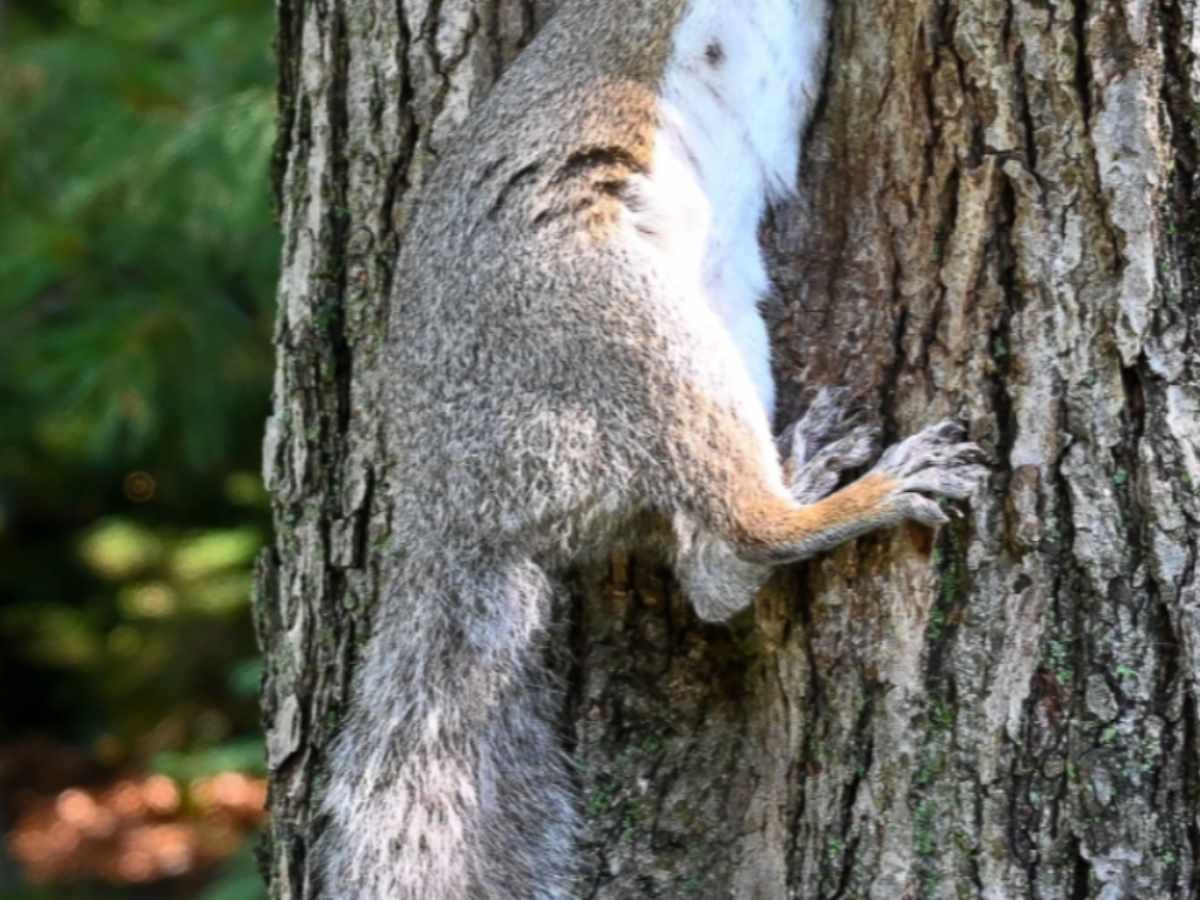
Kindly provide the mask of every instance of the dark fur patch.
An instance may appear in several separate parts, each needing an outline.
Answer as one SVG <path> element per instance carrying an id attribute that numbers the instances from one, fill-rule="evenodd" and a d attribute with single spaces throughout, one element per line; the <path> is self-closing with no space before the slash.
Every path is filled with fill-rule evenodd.
<path id="1" fill-rule="evenodd" d="M 488 219 L 495 219 L 509 201 L 510 196 L 515 192 L 522 190 L 526 184 L 535 181 L 539 174 L 542 165 L 538 160 L 519 169 L 508 176 L 498 192 L 487 214 Z"/>
<path id="2" fill-rule="evenodd" d="M 554 175 L 553 182 L 559 184 L 581 176 L 585 177 L 600 169 L 614 170 L 621 172 L 646 173 L 647 165 L 633 153 L 621 146 L 591 146 L 570 154 Z"/>

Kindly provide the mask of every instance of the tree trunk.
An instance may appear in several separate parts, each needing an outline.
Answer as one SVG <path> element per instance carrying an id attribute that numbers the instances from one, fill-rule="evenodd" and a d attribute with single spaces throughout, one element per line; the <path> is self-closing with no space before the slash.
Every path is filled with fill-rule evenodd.
<path id="1" fill-rule="evenodd" d="M 843 0 L 834 11 L 826 94 L 806 148 L 800 198 L 764 226 L 779 291 L 770 305 L 783 421 L 801 411 L 819 385 L 847 385 L 892 440 L 942 416 L 959 415 L 996 460 L 988 491 L 937 537 L 915 528 L 870 538 L 776 577 L 754 609 L 727 627 L 702 626 L 654 556 L 637 554 L 579 574 L 571 625 L 574 658 L 564 730 L 578 760 L 588 898 L 1200 898 L 1199 706 L 1200 349 L 1200 24 L 1196 0 L 1035 3 L 1016 0 Z M 336 730 L 367 615 L 388 580 L 387 447 L 381 442 L 378 355 L 396 251 L 422 182 L 455 127 L 552 10 L 546 0 L 279 0 L 280 120 L 278 187 L 286 239 L 279 299 L 277 383 L 263 466 L 276 503 L 277 543 L 259 567 L 257 618 L 268 666 L 263 699 L 272 782 L 270 835 L 263 854 L 275 900 L 339 895 L 312 880 L 305 853 L 317 831 L 324 748 Z"/>

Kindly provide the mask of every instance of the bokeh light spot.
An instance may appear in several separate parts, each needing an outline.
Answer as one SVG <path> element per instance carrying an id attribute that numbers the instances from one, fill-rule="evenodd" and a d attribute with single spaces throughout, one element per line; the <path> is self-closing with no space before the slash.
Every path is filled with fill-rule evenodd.
<path id="1" fill-rule="evenodd" d="M 145 503 L 153 500 L 157 492 L 157 481 L 149 472 L 139 470 L 131 472 L 125 476 L 123 486 L 126 497 L 134 503 Z"/>

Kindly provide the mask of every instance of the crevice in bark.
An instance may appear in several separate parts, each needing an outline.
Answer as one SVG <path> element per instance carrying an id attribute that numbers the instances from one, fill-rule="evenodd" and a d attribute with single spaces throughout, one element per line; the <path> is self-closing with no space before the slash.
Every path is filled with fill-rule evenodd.
<path id="1" fill-rule="evenodd" d="M 1142 371 L 1145 361 L 1144 356 L 1139 358 L 1135 366 L 1123 367 L 1121 371 L 1122 383 L 1126 400 L 1125 407 L 1128 413 L 1130 432 L 1129 442 L 1132 458 L 1130 462 L 1136 466 L 1136 445 L 1143 437 L 1145 433 L 1146 401 Z"/>
<path id="2" fill-rule="evenodd" d="M 1026 82 L 1027 78 L 1025 54 L 1026 50 L 1023 44 L 1018 44 L 1013 53 L 1015 98 L 1024 134 L 1025 166 L 1036 179 L 1038 170 L 1038 151 L 1035 125 L 1029 99 L 1029 92 Z"/>
<path id="3" fill-rule="evenodd" d="M 311 148 L 312 126 L 312 108 L 308 95 L 302 94 L 295 103 L 296 111 L 293 124 L 293 133 L 289 139 L 287 156 L 294 158 L 283 161 L 284 171 L 282 175 L 281 188 L 285 195 L 283 200 L 284 208 L 290 203 L 294 216 L 302 215 L 307 202 L 313 202 L 307 195 L 307 157 Z M 284 269 L 293 261 L 296 249 L 302 238 L 299 228 L 289 228 L 284 237 L 282 265 Z M 291 326 L 284 309 L 280 311 L 275 324 L 275 340 L 277 347 Z"/>
<path id="4" fill-rule="evenodd" d="M 1088 13 L 1086 0 L 1074 0 L 1072 26 L 1075 39 L 1075 84 L 1080 103 L 1085 129 L 1090 129 L 1092 118 L 1091 86 L 1093 82 L 1090 59 L 1088 53 L 1087 23 Z"/>
<path id="5" fill-rule="evenodd" d="M 966 869 L 970 887 L 974 889 L 976 897 L 984 897 L 984 879 L 980 861 L 981 851 L 979 847 L 972 847 L 966 855 Z M 984 795 L 984 788 L 976 780 L 972 785 L 975 793 L 974 804 L 975 808 L 976 836 L 982 826 L 983 815 L 982 810 Z"/>
<path id="6" fill-rule="evenodd" d="M 874 694 L 868 691 L 858 712 L 848 744 L 856 753 L 855 767 L 849 780 L 842 789 L 839 839 L 842 843 L 837 878 L 830 900 L 841 900 L 850 888 L 857 850 L 860 842 L 859 838 L 854 832 L 854 806 L 871 765 L 873 754 L 872 723 L 874 708 Z"/>
<path id="7" fill-rule="evenodd" d="M 1013 365 L 1018 353 L 1012 331 L 1012 322 L 1020 300 L 1017 265 L 1018 256 L 1013 233 L 1016 220 L 1016 194 L 1010 179 L 1001 174 L 999 178 L 998 215 L 990 224 L 994 232 L 990 242 L 993 247 L 998 282 L 1003 302 L 989 334 L 988 349 L 992 358 L 993 371 L 988 380 L 996 430 L 995 447 L 998 479 L 1002 481 L 1000 488 L 1007 494 L 1012 473 L 1007 463 L 1018 438 L 1018 422 L 1010 391 L 1013 382 Z"/>
<path id="8" fill-rule="evenodd" d="M 1083 853 L 1081 838 L 1074 836 L 1071 842 L 1071 853 L 1073 861 L 1071 900 L 1089 900 L 1090 890 L 1091 867 Z"/>
<path id="9" fill-rule="evenodd" d="M 431 77 L 437 81 L 430 93 L 431 97 L 430 107 L 427 111 L 427 120 L 422 123 L 423 127 L 418 136 L 419 150 L 436 159 L 438 154 L 431 144 L 433 125 L 441 115 L 450 84 L 449 71 L 450 67 L 441 60 L 437 46 L 438 26 L 443 0 L 427 0 L 428 7 L 419 32 L 414 38 L 413 44 L 421 46 L 429 62 Z M 420 202 L 419 195 L 416 202 Z"/>
<path id="10" fill-rule="evenodd" d="M 801 138 L 801 153 L 796 165 L 802 170 L 807 159 L 810 139 L 820 123 L 824 121 L 827 113 L 831 83 L 833 75 L 831 66 L 826 65 L 823 70 L 820 89 L 812 108 L 812 115 Z M 826 61 L 839 58 L 839 32 L 834 23 L 834 16 L 830 15 L 826 24 L 825 35 L 828 47 Z"/>
<path id="11" fill-rule="evenodd" d="M 388 165 L 388 174 L 382 194 L 381 208 L 389 233 L 395 227 L 394 212 L 397 203 L 409 186 L 404 177 L 404 168 L 411 162 L 413 143 L 411 136 L 414 121 L 412 106 L 414 96 L 407 53 L 398 52 L 393 56 L 397 74 L 394 80 L 398 85 L 395 97 L 388 97 L 381 88 L 381 103 L 383 108 L 392 107 L 398 122 L 398 132 L 396 139 L 395 154 Z M 405 48 L 409 47 L 410 39 L 406 26 L 402 19 L 396 21 L 398 44 Z M 386 136 L 385 123 L 381 121 L 375 129 L 376 134 Z"/>
<path id="12" fill-rule="evenodd" d="M 896 389 L 905 364 L 904 342 L 909 316 L 908 309 L 901 304 L 892 333 L 892 356 L 884 383 L 884 389 L 879 392 L 880 418 L 882 424 L 882 446 L 889 446 L 898 440 L 900 428 L 893 412 L 896 408 Z M 897 261 L 894 265 L 894 285 L 899 283 L 899 265 Z M 893 297 L 893 301 L 899 301 L 900 297 Z"/>
<path id="13" fill-rule="evenodd" d="M 1149 714 L 1166 724 L 1155 748 L 1157 752 L 1157 763 L 1149 773 L 1149 793 L 1163 812 L 1165 819 L 1164 836 L 1170 847 L 1181 847 L 1187 839 L 1176 820 L 1194 818 L 1187 814 L 1187 801 L 1172 789 L 1183 781 L 1179 769 L 1186 764 L 1180 755 L 1183 735 L 1172 730 L 1170 710 L 1177 687 L 1173 674 L 1177 668 L 1177 652 L 1170 622 L 1170 612 L 1155 581 L 1151 581 L 1148 587 L 1148 617 L 1155 621 L 1152 627 L 1148 621 L 1145 627 L 1150 636 L 1159 638 L 1154 649 L 1157 665 L 1153 673 L 1154 681 L 1150 697 Z M 1164 879 L 1180 863 L 1177 857 L 1175 862 L 1163 864 Z M 1162 886 L 1164 892 L 1170 891 L 1165 879 Z"/>
<path id="14" fill-rule="evenodd" d="M 1194 691 L 1186 689 L 1184 694 L 1182 723 L 1183 733 L 1182 759 L 1183 773 L 1182 782 L 1185 799 L 1200 796 L 1200 768 L 1197 761 L 1200 757 L 1200 745 L 1197 733 L 1197 718 L 1200 713 Z M 1187 818 L 1184 828 L 1190 853 L 1190 866 L 1191 872 L 1188 897 L 1200 897 L 1200 824 L 1193 808 Z"/>
<path id="15" fill-rule="evenodd" d="M 560 727 L 564 743 L 564 752 L 573 759 L 578 745 L 578 737 L 574 723 L 580 720 L 582 713 L 584 682 L 582 668 L 586 652 L 586 630 L 584 600 L 589 588 L 588 581 L 600 582 L 597 578 L 587 579 L 581 571 L 572 571 L 564 579 L 564 602 L 561 610 L 556 611 L 563 617 L 563 630 L 569 641 L 569 652 L 564 673 L 564 695 Z M 577 793 L 580 786 L 577 772 L 575 772 Z"/>
<path id="16" fill-rule="evenodd" d="M 350 394 L 353 358 L 346 337 L 347 254 L 350 220 L 346 197 L 349 186 L 349 160 L 347 154 L 350 145 L 348 100 L 349 62 L 345 0 L 337 0 L 331 25 L 332 70 L 333 74 L 328 93 L 328 114 L 331 127 L 331 186 L 335 198 L 330 213 L 330 257 L 336 261 L 330 295 L 325 298 L 329 346 L 333 367 L 333 381 L 336 391 L 335 403 L 338 451 L 339 456 L 345 451 L 342 442 L 349 428 L 351 412 Z M 329 511 L 335 520 L 340 515 L 340 507 L 335 506 Z M 339 490 L 331 490 L 328 498 L 337 503 Z"/>
<path id="17" fill-rule="evenodd" d="M 807 811 L 808 789 L 807 764 L 811 750 L 807 728 L 801 751 L 791 768 L 795 790 L 790 819 L 788 846 L 785 858 L 787 862 L 787 884 L 791 886 L 798 883 L 797 873 L 804 870 L 806 845 L 803 824 Z M 789 631 L 796 627 L 803 629 L 800 638 L 789 645 L 800 649 L 803 654 L 803 664 L 807 671 L 805 684 L 808 688 L 806 695 L 800 699 L 806 712 L 815 710 L 819 685 L 812 639 L 813 627 L 811 608 L 812 594 L 808 587 L 808 581 L 803 575 L 792 582 L 798 585 L 793 606 L 794 625 L 789 625 Z M 811 712 L 806 718 L 807 723 L 817 721 Z"/>
<path id="18" fill-rule="evenodd" d="M 941 531 L 935 552 L 934 561 L 938 574 L 938 592 L 930 612 L 930 620 L 927 628 L 926 681 L 930 683 L 944 682 L 952 688 L 954 675 L 952 654 L 955 641 L 962 619 L 962 601 L 972 593 L 971 570 L 966 556 L 970 538 L 965 523 L 953 522 Z"/>
<path id="19" fill-rule="evenodd" d="M 492 70 L 498 73 L 502 72 L 507 62 L 505 58 L 503 37 L 501 33 L 499 2 L 491 2 L 481 3 L 479 14 L 481 22 L 479 30 L 490 56 Z"/>
<path id="20" fill-rule="evenodd" d="M 301 31 L 304 17 L 293 8 L 293 0 L 277 0 L 277 27 L 274 45 L 277 78 L 276 93 L 278 100 L 275 141 L 271 162 L 271 179 L 273 203 L 276 219 L 280 219 L 285 202 L 284 188 L 296 112 L 296 102 L 299 96 L 299 70 L 301 58 Z"/>
<path id="21" fill-rule="evenodd" d="M 273 636 L 280 633 L 282 624 L 279 614 L 279 562 L 274 547 L 265 547 L 260 553 L 256 562 L 254 577 L 254 592 L 251 610 L 257 645 L 264 658 L 263 672 L 260 678 L 260 721 L 264 734 L 270 733 L 277 707 L 270 643 Z M 270 890 L 273 872 L 272 861 L 275 856 L 272 840 L 273 829 L 264 828 L 254 849 L 257 870 L 266 887 Z"/>
<path id="22" fill-rule="evenodd" d="M 1187 28 L 1187 18 L 1181 2 L 1166 2 L 1159 37 L 1164 57 L 1162 88 L 1163 104 L 1169 120 L 1174 163 L 1167 207 L 1163 212 L 1164 226 L 1167 230 L 1166 255 L 1173 265 L 1159 275 L 1160 289 L 1166 292 L 1167 306 L 1177 304 L 1188 314 L 1194 315 L 1200 308 L 1200 186 L 1197 175 L 1200 170 L 1200 107 L 1192 91 L 1200 92 L 1200 84 L 1193 84 L 1187 72 L 1196 61 L 1187 58 L 1193 54 L 1177 39 Z M 1172 273 L 1179 279 L 1179 286 L 1170 284 Z M 1191 27 L 1200 31 L 1200 24 L 1193 22 Z"/>
<path id="23" fill-rule="evenodd" d="M 1030 787 L 1028 776 L 1025 769 L 1029 762 L 1015 756 L 1010 766 L 1008 784 L 1008 813 L 1007 832 L 1009 848 L 1015 861 L 1024 871 L 1027 882 L 1032 885 L 1036 880 L 1037 863 L 1034 854 L 1033 842 L 1027 830 L 1032 818 L 1026 802 Z M 1035 699 L 1032 693 L 1026 703 L 1027 709 L 1031 714 Z M 1027 736 L 1031 717 L 1027 714 L 1025 731 Z"/>
<path id="24" fill-rule="evenodd" d="M 482 27 L 478 10 L 471 10 L 469 23 L 462 38 L 461 50 L 455 55 L 442 58 L 438 46 L 438 33 L 441 10 L 444 0 L 427 0 L 429 8 L 420 37 L 434 76 L 437 80 L 436 88 L 433 90 L 429 118 L 421 143 L 423 150 L 436 159 L 439 151 L 430 144 L 433 133 L 432 124 L 440 118 L 445 108 L 447 97 L 452 89 L 452 77 L 459 64 L 470 55 L 473 43 L 481 34 Z"/>
<path id="25" fill-rule="evenodd" d="M 1110 207 L 1110 199 L 1104 190 L 1092 126 L 1096 100 L 1093 96 L 1093 89 L 1097 88 L 1088 33 L 1089 25 L 1089 12 L 1087 0 L 1075 0 L 1072 25 L 1076 46 L 1075 71 L 1075 85 L 1083 126 L 1083 142 L 1088 161 L 1088 169 L 1091 180 L 1090 187 L 1100 213 L 1099 222 L 1111 244 L 1110 267 L 1114 282 L 1119 278 L 1129 262 L 1126 257 L 1124 232 L 1114 225 Z"/>
<path id="26" fill-rule="evenodd" d="M 403 0 L 396 0 L 394 14 L 398 37 L 394 57 L 398 75 L 399 93 L 395 100 L 402 131 L 397 137 L 395 156 L 388 165 L 381 204 L 387 239 L 381 241 L 380 260 L 383 272 L 381 296 L 388 298 L 393 296 L 396 273 L 395 260 L 404 236 L 399 229 L 399 215 L 402 203 L 408 197 L 413 186 L 409 177 L 417 143 L 416 115 L 413 107 L 415 96 L 412 71 L 408 52 L 413 44 L 405 16 Z M 390 303 L 385 305 L 379 320 L 388 328 L 390 318 Z"/>

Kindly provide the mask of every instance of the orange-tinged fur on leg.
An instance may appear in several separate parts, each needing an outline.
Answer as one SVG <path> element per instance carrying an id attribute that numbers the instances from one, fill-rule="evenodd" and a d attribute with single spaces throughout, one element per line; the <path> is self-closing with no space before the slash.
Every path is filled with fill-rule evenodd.
<path id="1" fill-rule="evenodd" d="M 735 509 L 734 534 L 739 551 L 744 557 L 768 562 L 794 560 L 814 554 L 888 522 L 893 517 L 889 502 L 900 488 L 900 482 L 884 473 L 872 472 L 847 487 L 814 504 L 799 507 L 787 498 L 761 492 Z"/>

